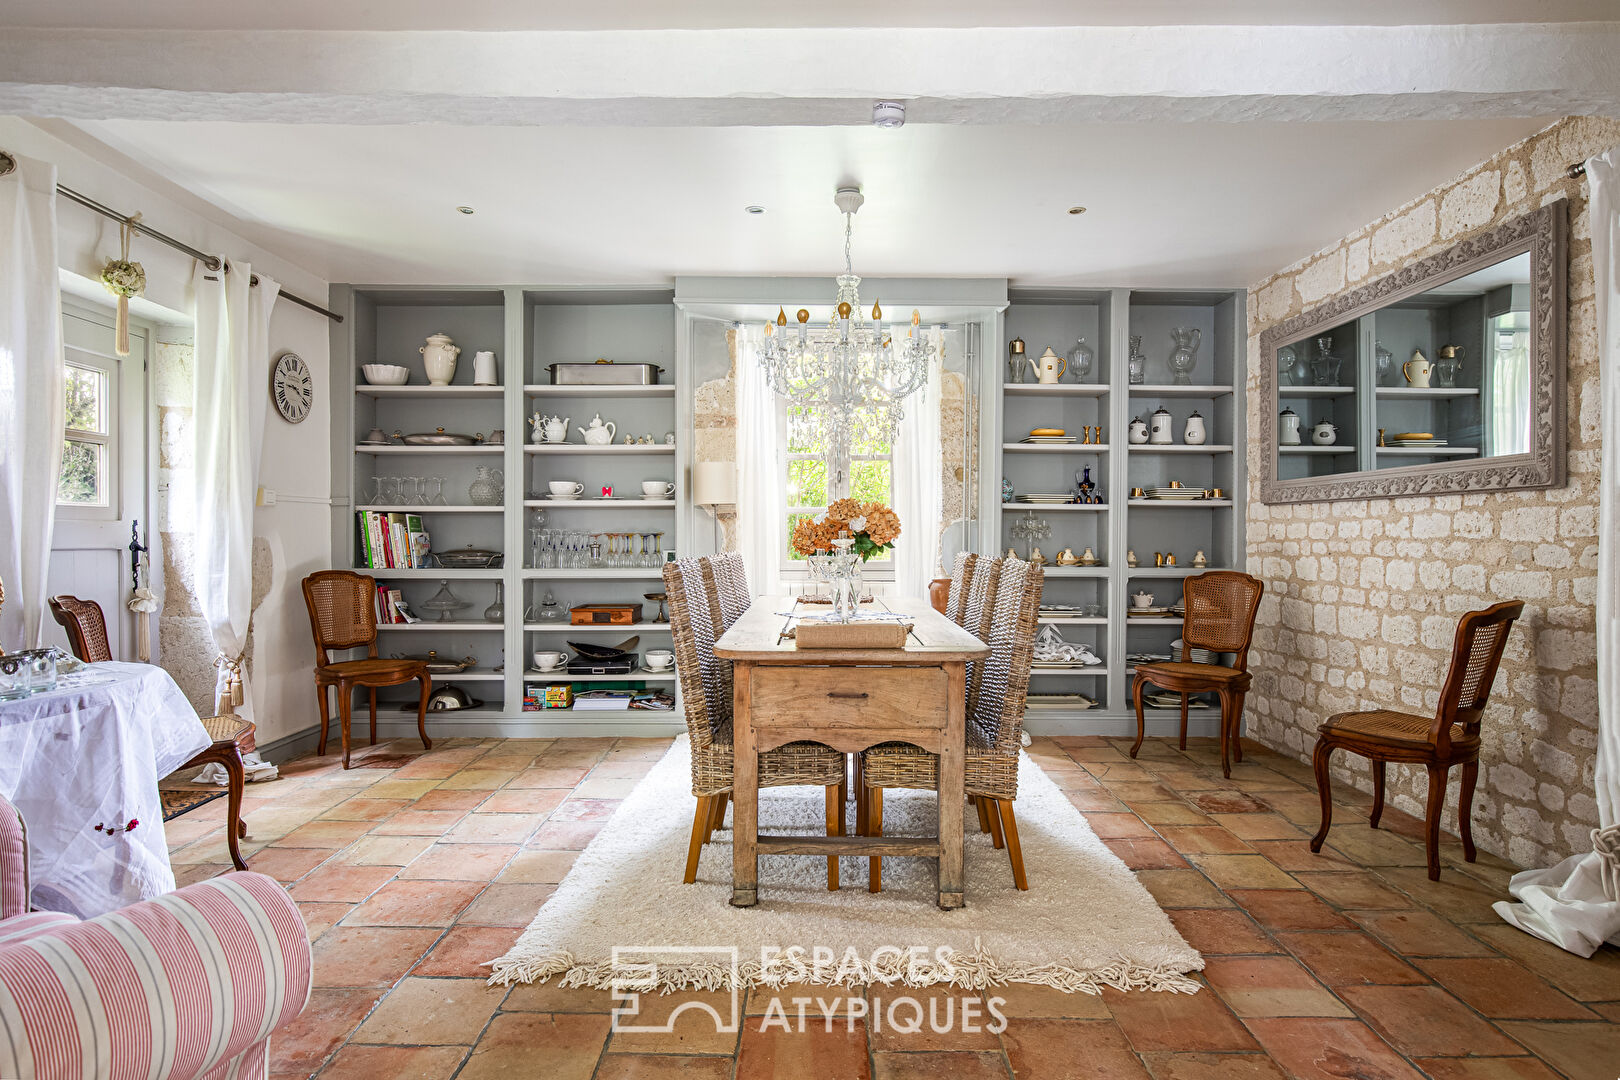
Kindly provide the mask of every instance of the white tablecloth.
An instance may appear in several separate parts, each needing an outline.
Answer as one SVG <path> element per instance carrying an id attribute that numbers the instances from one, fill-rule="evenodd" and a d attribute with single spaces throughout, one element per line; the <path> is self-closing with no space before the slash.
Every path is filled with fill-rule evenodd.
<path id="1" fill-rule="evenodd" d="M 19 811 L 27 827 L 33 906 L 89 918 L 176 888 L 167 853 L 158 782 L 212 743 L 194 710 L 166 670 L 150 665 L 107 661 L 62 677 L 56 690 L 0 704 L 0 791 Z"/>

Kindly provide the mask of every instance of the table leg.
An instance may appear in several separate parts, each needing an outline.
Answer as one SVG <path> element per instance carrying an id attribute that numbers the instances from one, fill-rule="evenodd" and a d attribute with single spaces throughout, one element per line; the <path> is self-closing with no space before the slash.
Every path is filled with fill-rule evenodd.
<path id="1" fill-rule="evenodd" d="M 752 906 L 757 903 L 758 759 L 751 719 L 751 684 L 752 664 L 738 661 L 734 666 L 734 714 L 733 718 L 734 768 L 732 800 L 733 806 L 733 848 L 734 856 L 732 905 L 742 907 Z"/>
<path id="2" fill-rule="evenodd" d="M 963 853 L 963 816 L 965 749 L 965 662 L 952 662 L 945 665 L 947 676 L 947 720 L 943 735 L 944 742 L 939 761 L 937 804 L 940 853 L 938 863 L 938 906 L 946 910 L 964 906 Z"/>

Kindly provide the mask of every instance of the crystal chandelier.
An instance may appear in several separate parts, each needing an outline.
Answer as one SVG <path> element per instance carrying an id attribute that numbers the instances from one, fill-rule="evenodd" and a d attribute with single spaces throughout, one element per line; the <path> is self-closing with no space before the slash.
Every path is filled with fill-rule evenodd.
<path id="1" fill-rule="evenodd" d="M 767 322 L 759 356 L 771 389 L 819 427 L 834 477 L 841 481 L 846 474 L 857 432 L 872 441 L 891 443 L 904 413 L 900 402 L 926 384 L 933 349 L 926 335 L 919 332 L 920 314 L 914 310 L 906 338 L 896 345 L 882 324 L 881 306 L 873 304 L 870 323 L 862 313 L 858 287 L 861 279 L 853 273 L 850 254 L 852 219 L 865 200 L 857 187 L 838 188 L 834 201 L 845 217 L 845 272 L 837 277 L 837 297 L 832 315 L 824 326 L 810 327 L 810 311 L 801 307 L 797 313 L 797 333 L 790 330 L 784 307 L 773 324 Z"/>

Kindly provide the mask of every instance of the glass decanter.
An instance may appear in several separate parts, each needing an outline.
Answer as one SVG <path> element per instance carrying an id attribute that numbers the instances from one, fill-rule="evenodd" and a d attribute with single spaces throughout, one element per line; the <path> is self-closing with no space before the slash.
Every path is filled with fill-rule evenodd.
<path id="1" fill-rule="evenodd" d="M 1092 371 L 1095 354 L 1093 349 L 1086 342 L 1085 337 L 1080 337 L 1074 347 L 1069 350 L 1067 357 L 1067 370 L 1075 383 L 1083 383 L 1088 379 Z"/>
<path id="2" fill-rule="evenodd" d="M 1375 342 L 1375 373 L 1377 385 L 1387 385 L 1393 368 L 1394 357 L 1390 350 L 1380 342 Z"/>
<path id="3" fill-rule="evenodd" d="M 1146 358 L 1141 349 L 1142 335 L 1130 335 L 1130 350 L 1128 358 L 1128 378 L 1130 385 L 1145 384 L 1145 376 Z"/>
<path id="4" fill-rule="evenodd" d="M 1172 374 L 1171 383 L 1177 385 L 1191 385 L 1190 375 L 1194 367 L 1202 333 L 1198 328 L 1178 327 L 1170 331 L 1173 342 L 1173 348 L 1168 359 L 1168 365 Z"/>
<path id="5" fill-rule="evenodd" d="M 504 582 L 497 581 L 497 595 L 495 601 L 484 610 L 483 615 L 486 622 L 499 623 L 504 622 Z"/>
<path id="6" fill-rule="evenodd" d="M 1336 385 L 1342 360 L 1333 355 L 1333 341 L 1331 337 L 1324 336 L 1315 339 L 1316 353 L 1311 362 L 1312 381 L 1315 385 L 1322 386 Z"/>

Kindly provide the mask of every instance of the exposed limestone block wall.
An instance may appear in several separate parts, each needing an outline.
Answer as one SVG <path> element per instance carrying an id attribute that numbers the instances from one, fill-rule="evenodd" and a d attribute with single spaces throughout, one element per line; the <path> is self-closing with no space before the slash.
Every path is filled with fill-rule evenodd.
<path id="1" fill-rule="evenodd" d="M 1337 711 L 1382 707 L 1431 714 L 1437 702 L 1458 614 L 1508 598 L 1526 600 L 1526 614 L 1513 633 L 1486 717 L 1473 827 L 1477 845 L 1523 865 L 1544 865 L 1590 847 L 1589 832 L 1598 822 L 1593 792 L 1596 734 L 1595 600 L 1600 437 L 1597 339 L 1586 186 L 1564 174 L 1568 164 L 1620 143 L 1620 120 L 1569 117 L 1253 287 L 1249 293 L 1248 386 L 1248 469 L 1259 480 L 1261 441 L 1275 431 L 1275 419 L 1259 395 L 1260 333 L 1271 325 L 1555 198 L 1569 198 L 1568 486 L 1554 490 L 1268 506 L 1249 487 L 1247 564 L 1267 584 L 1250 664 L 1257 677 L 1248 700 L 1248 732 L 1263 743 L 1308 760 L 1318 722 Z M 1388 796 L 1394 805 L 1421 816 L 1428 782 L 1422 769 L 1390 766 Z M 1371 791 L 1366 760 L 1340 754 L 1333 780 Z M 1452 771 L 1444 828 L 1456 832 L 1457 770 Z"/>

